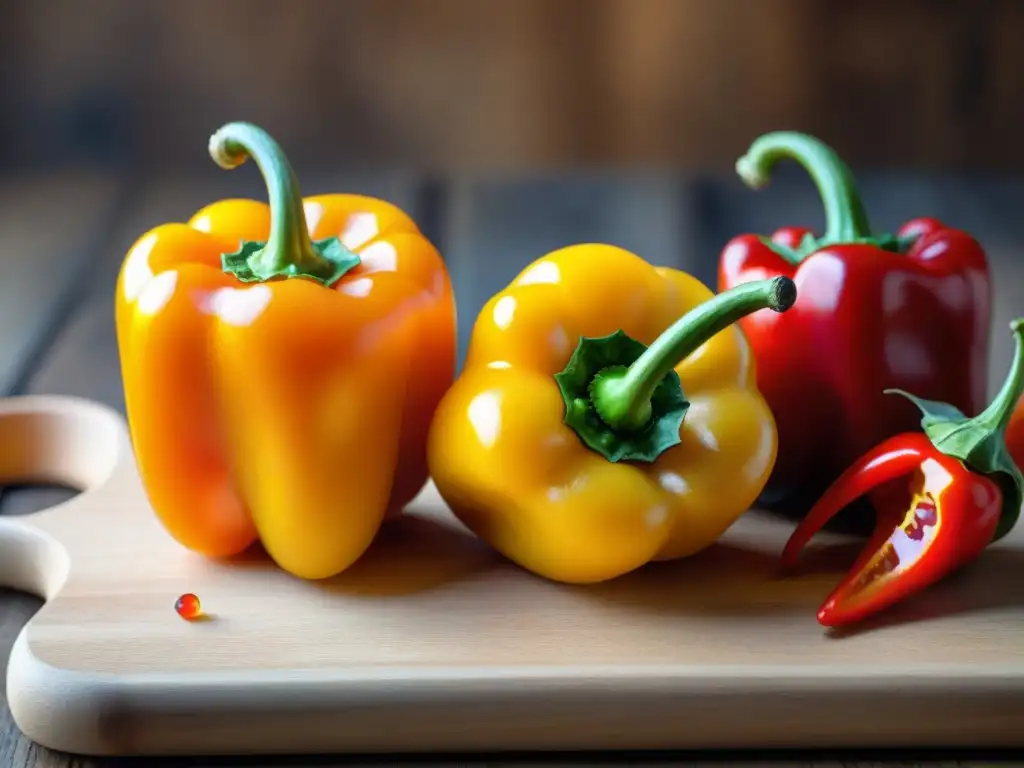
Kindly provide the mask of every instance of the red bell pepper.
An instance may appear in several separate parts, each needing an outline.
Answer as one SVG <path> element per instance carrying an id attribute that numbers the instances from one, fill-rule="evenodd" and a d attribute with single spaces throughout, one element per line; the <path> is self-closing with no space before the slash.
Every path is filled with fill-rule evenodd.
<path id="1" fill-rule="evenodd" d="M 1020 514 L 1024 478 L 1007 449 L 1005 435 L 1014 407 L 1024 390 L 1024 317 L 1010 323 L 1017 344 L 1011 369 L 999 393 L 982 413 L 970 419 L 949 404 L 923 400 L 900 390 L 886 390 L 906 397 L 920 409 L 922 431 L 892 436 L 857 460 L 840 476 L 797 527 L 782 552 L 782 568 L 792 570 L 808 541 L 835 513 L 871 489 L 901 478 L 907 504 L 898 516 L 891 510 L 880 510 L 872 539 L 841 584 L 831 593 L 817 613 L 820 624 L 834 627 L 856 622 L 924 589 L 977 557 L 991 543 L 1010 532 Z"/>
<path id="2" fill-rule="evenodd" d="M 793 278 L 798 288 L 798 301 L 787 314 L 758 313 L 739 320 L 756 357 L 758 384 L 776 418 L 779 437 L 778 459 L 760 504 L 765 507 L 800 517 L 850 462 L 887 437 L 916 428 L 917 416 L 909 404 L 883 395 L 884 388 L 902 388 L 927 398 L 949 402 L 965 413 L 976 414 L 985 402 L 991 292 L 989 269 L 984 251 L 972 236 L 927 217 L 911 220 L 893 234 L 873 234 L 850 170 L 831 149 L 816 139 L 800 133 L 778 132 L 759 137 L 735 166 L 746 184 L 755 189 L 766 185 L 775 163 L 788 157 L 803 166 L 814 180 L 824 204 L 826 229 L 820 238 L 805 228 L 786 227 L 767 238 L 756 234 L 739 235 L 727 244 L 719 261 L 719 290 L 781 274 Z M 845 516 L 860 528 L 871 518 Z"/>

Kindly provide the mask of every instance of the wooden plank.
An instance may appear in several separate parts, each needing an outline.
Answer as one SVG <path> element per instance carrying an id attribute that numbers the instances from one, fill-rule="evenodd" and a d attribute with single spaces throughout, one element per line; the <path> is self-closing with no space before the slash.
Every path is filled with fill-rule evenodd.
<path id="1" fill-rule="evenodd" d="M 693 226 L 688 184 L 675 175 L 610 172 L 512 179 L 487 177 L 460 178 L 451 185 L 444 245 L 458 300 L 459 322 L 459 361 L 463 361 L 475 318 L 487 300 L 532 261 L 553 250 L 580 242 L 603 242 L 629 249 L 654 263 L 688 269 L 698 261 L 693 251 Z"/>
<path id="2" fill-rule="evenodd" d="M 13 177 L 0 182 L 0 396 L 16 387 L 32 357 L 49 342 L 52 319 L 78 287 L 100 234 L 107 227 L 115 206 L 118 186 L 112 175 L 83 171 L 55 174 L 37 174 Z"/>
<path id="3" fill-rule="evenodd" d="M 794 622 L 794 608 L 814 606 L 812 592 L 774 583 L 764 555 L 780 546 L 780 527 L 759 523 L 708 556 L 704 572 L 686 565 L 582 591 L 553 585 L 493 559 L 451 522 L 430 526 L 429 502 L 420 506 L 420 523 L 379 550 L 355 584 L 348 577 L 305 587 L 262 558 L 248 558 L 244 569 L 206 565 L 182 554 L 147 515 L 140 515 L 141 491 L 129 472 L 118 471 L 81 506 L 26 523 L 36 534 L 62 542 L 71 565 L 69 579 L 21 644 L 7 693 L 33 734 L 80 748 L 135 749 L 193 746 L 228 749 L 222 733 L 253 745 L 253 733 L 299 742 L 285 721 L 271 722 L 268 715 L 307 700 L 294 719 L 321 724 L 297 728 L 311 739 L 337 725 L 354 741 L 384 730 L 385 708 L 401 702 L 405 664 L 466 680 L 463 670 L 515 670 L 526 648 L 528 670 L 589 659 L 596 677 L 615 665 L 628 705 L 614 704 L 596 687 L 592 720 L 578 689 L 594 685 L 586 674 L 562 674 L 563 687 L 540 689 L 525 679 L 511 699 L 497 693 L 476 699 L 500 719 L 491 724 L 465 707 L 482 687 L 476 683 L 424 705 L 422 690 L 409 689 L 399 711 L 426 718 L 437 730 L 419 729 L 425 742 L 459 738 L 455 725 L 506 728 L 504 739 L 552 741 L 559 725 L 583 738 L 620 743 L 645 730 L 636 712 L 656 715 L 652 703 L 680 709 L 681 719 L 662 721 L 665 734 L 689 721 L 691 738 L 700 735 L 679 702 L 689 699 L 689 714 L 723 741 L 735 740 L 747 705 L 765 716 L 739 731 L 783 743 L 771 728 L 803 728 L 803 738 L 821 743 L 831 721 L 833 741 L 849 740 L 850 723 L 890 741 L 902 713 L 916 712 L 911 728 L 923 739 L 941 734 L 924 698 L 935 693 L 927 680 L 938 673 L 955 687 L 970 670 L 984 671 L 990 691 L 968 683 L 954 713 L 937 713 L 961 740 L 982 732 L 1001 740 L 1012 732 L 1014 703 L 1007 690 L 1021 676 L 1011 600 L 996 600 L 984 615 L 986 633 L 977 632 L 977 617 L 956 612 L 957 596 L 927 622 L 897 622 L 885 632 L 846 637 L 840 646 L 821 637 L 810 613 Z M 118 429 L 83 450 L 81 439 L 67 440 L 60 457 L 86 475 L 123 456 L 127 438 Z M 191 628 L 172 615 L 168 603 L 187 584 L 205 598 L 212 622 Z M 424 581 L 394 583 L 391 557 L 418 557 L 425 564 L 441 552 L 449 563 Z M 341 699 L 311 696 L 302 669 L 355 682 Z M 967 591 L 1007 583 L 1013 563 L 1004 559 L 984 576 L 973 570 Z M 41 566 L 53 577 L 65 570 L 60 562 L 31 565 L 25 559 L 21 570 L 4 569 L 14 583 L 28 583 Z M 707 679 L 716 672 L 723 678 L 747 674 L 760 681 L 742 700 L 728 684 Z M 377 669 L 379 692 L 361 707 L 353 701 Z M 550 695 L 564 703 L 552 707 L 549 719 L 531 721 L 529 699 L 546 709 Z M 202 674 L 205 692 L 170 677 L 188 670 Z M 491 628 L 489 642 L 465 643 L 466 627 Z M 806 672 L 773 693 L 764 688 L 804 664 Z M 362 732 L 328 714 L 333 705 L 364 723 Z M 665 678 L 642 692 L 653 665 L 664 665 Z M 448 618 L 424 634 L 424 616 Z M 396 735 L 394 747 L 411 738 L 415 728 Z M 806 701 L 818 695 L 826 706 L 811 710 Z M 678 696 L 665 696 L 662 683 L 678 686 Z M 848 671 L 822 675 L 831 663 Z M 869 665 L 879 665 L 878 674 L 861 677 Z M 238 728 L 247 716 L 263 724 Z M 702 681 L 711 695 L 693 696 Z M 81 420 L 64 421 L 67 436 Z M 722 716 L 731 698 L 735 717 Z M 724 578 L 720 566 L 740 566 Z M 694 666 L 707 665 L 708 674 L 693 674 Z M 245 639 L 259 648 L 246 654 Z M 937 633 L 949 643 L 929 643 Z M 703 715 L 709 696 L 716 706 Z M 162 701 L 153 691 L 166 685 Z"/>

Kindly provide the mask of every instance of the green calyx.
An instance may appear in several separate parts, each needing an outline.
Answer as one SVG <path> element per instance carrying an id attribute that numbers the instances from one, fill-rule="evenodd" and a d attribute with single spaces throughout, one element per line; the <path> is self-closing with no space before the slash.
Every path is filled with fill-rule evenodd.
<path id="1" fill-rule="evenodd" d="M 736 163 L 736 171 L 748 187 L 757 190 L 767 185 L 775 165 L 782 159 L 793 159 L 809 173 L 817 188 L 825 209 L 826 231 L 820 239 L 808 234 L 796 249 L 788 248 L 764 238 L 763 242 L 794 266 L 800 263 L 814 252 L 833 245 L 848 244 L 871 245 L 890 252 L 905 253 L 915 238 L 899 238 L 892 234 L 872 234 L 867 214 L 851 171 L 833 150 L 818 139 L 799 132 L 780 131 L 766 134 L 755 140 L 746 153 Z"/>
<path id="2" fill-rule="evenodd" d="M 610 461 L 630 460 L 652 462 L 663 452 L 679 442 L 679 430 L 689 405 L 683 393 L 679 376 L 674 370 L 667 371 L 657 383 L 649 400 L 638 407 L 638 414 L 624 413 L 623 423 L 634 425 L 633 429 L 615 429 L 604 420 L 596 408 L 594 397 L 598 382 L 618 379 L 650 349 L 620 330 L 608 336 L 592 338 L 583 337 L 564 369 L 555 376 L 565 404 L 564 423 L 575 431 L 584 443 Z M 647 420 L 642 419 L 646 410 Z"/>
<path id="3" fill-rule="evenodd" d="M 329 286 L 360 262 L 359 257 L 344 246 L 337 236 L 313 242 L 307 229 L 300 190 L 295 174 L 278 143 L 260 127 L 244 122 L 233 122 L 222 127 L 212 135 L 209 144 L 209 152 L 214 161 L 223 168 L 232 169 L 244 163 L 247 157 L 253 157 L 267 184 L 271 216 L 270 234 L 266 242 L 242 241 L 237 252 L 222 255 L 222 269 L 243 282 L 262 282 L 277 278 L 305 277 Z"/>
<path id="4" fill-rule="evenodd" d="M 898 394 L 911 400 L 922 412 L 921 428 L 938 450 L 961 461 L 972 471 L 987 476 L 999 485 L 1003 495 L 1002 513 L 993 540 L 999 540 L 1013 529 L 1019 516 L 1024 493 L 1024 477 L 1010 455 L 1005 442 L 1005 432 L 1015 407 L 1024 391 L 1024 318 L 1017 318 L 1009 324 L 1015 339 L 1015 353 L 1010 370 L 1000 390 L 989 405 L 977 416 L 970 419 L 950 404 L 922 399 L 898 389 L 886 389 L 886 394 Z"/>
<path id="5" fill-rule="evenodd" d="M 786 276 L 743 284 L 716 296 L 687 313 L 656 339 L 649 347 L 621 331 L 599 338 L 582 337 L 564 369 L 555 376 L 565 404 L 564 423 L 575 431 L 584 444 L 612 462 L 625 461 L 652 462 L 665 451 L 680 442 L 680 429 L 689 406 L 675 367 L 707 341 L 746 315 L 765 308 L 784 313 L 796 300 L 796 285 Z"/>

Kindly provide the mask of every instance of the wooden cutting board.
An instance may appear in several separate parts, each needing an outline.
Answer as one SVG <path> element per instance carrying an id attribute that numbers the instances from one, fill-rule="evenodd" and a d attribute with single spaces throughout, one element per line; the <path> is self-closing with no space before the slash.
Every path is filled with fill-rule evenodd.
<path id="1" fill-rule="evenodd" d="M 386 529 L 369 553 L 346 574 L 324 583 L 305 583 L 281 573 L 259 552 L 230 563 L 209 562 L 180 548 L 159 527 L 141 489 L 122 417 L 102 406 L 66 398 L 28 397 L 0 401 L 0 479 L 67 483 L 86 491 L 59 507 L 25 517 L 0 519 L 0 584 L 39 594 L 48 601 L 18 637 L 9 663 L 7 693 L 15 720 L 28 736 L 51 748 L 94 755 L 546 749 L 944 745 L 1024 745 L 1024 531 L 1013 534 L 970 569 L 856 635 L 831 636 L 815 623 L 815 609 L 853 556 L 848 542 L 830 537 L 812 576 L 778 579 L 775 559 L 790 526 L 751 512 L 714 548 L 688 561 L 652 566 L 603 586 L 575 587 L 547 583 L 502 560 L 456 524 L 431 486 L 419 496 L 407 518 Z M 188 624 L 172 608 L 184 592 L 198 593 L 211 619 Z"/>

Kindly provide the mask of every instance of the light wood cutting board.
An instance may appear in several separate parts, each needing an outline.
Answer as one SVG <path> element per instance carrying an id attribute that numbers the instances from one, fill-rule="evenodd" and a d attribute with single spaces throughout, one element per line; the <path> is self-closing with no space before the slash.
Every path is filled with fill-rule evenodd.
<path id="1" fill-rule="evenodd" d="M 815 623 L 815 609 L 853 557 L 849 542 L 827 537 L 813 576 L 777 578 L 775 558 L 791 526 L 751 512 L 714 548 L 688 561 L 652 566 L 609 584 L 577 588 L 542 581 L 504 561 L 459 527 L 430 486 L 351 571 L 326 583 L 305 583 L 281 573 L 259 552 L 231 563 L 209 562 L 180 548 L 159 527 L 141 489 L 122 417 L 102 406 L 66 398 L 28 397 L 0 401 L 0 483 L 17 479 L 70 484 L 86 491 L 59 507 L 24 517 L 0 519 L 0 583 L 40 595 L 48 601 L 18 637 L 9 663 L 7 693 L 15 720 L 28 736 L 51 748 L 87 754 L 175 754 L 623 748 L 1024 745 L 1024 529 L 995 547 L 978 564 L 860 633 L 833 638 Z M 179 593 L 198 593 L 211 620 L 188 624 L 172 610 Z"/>

